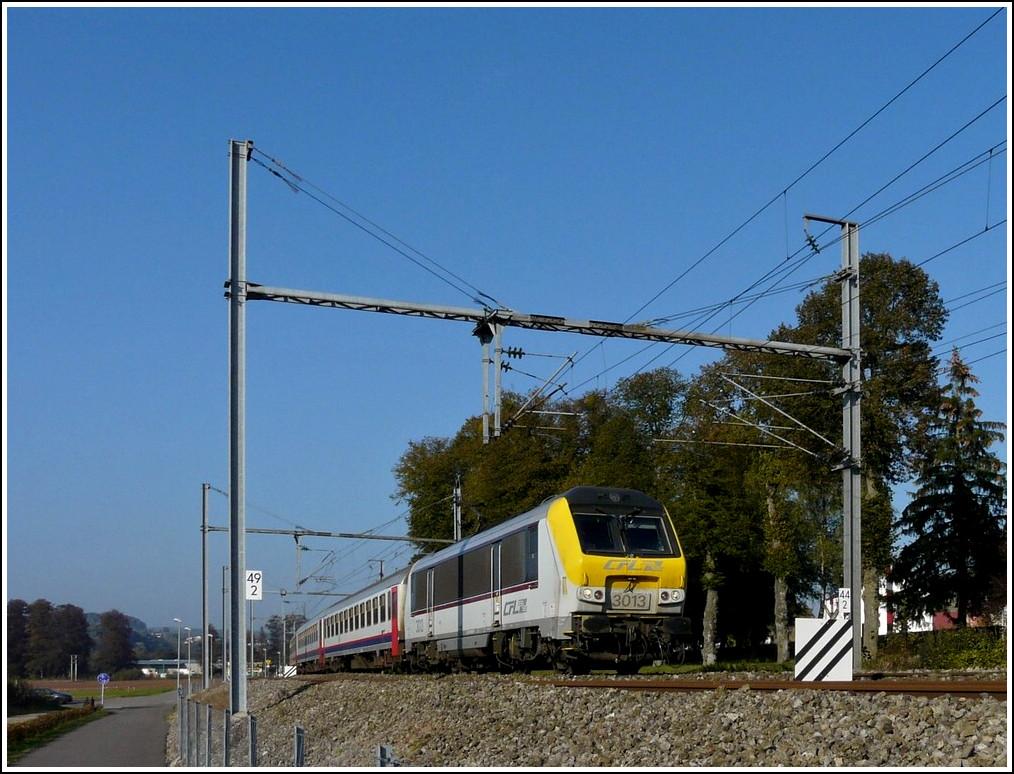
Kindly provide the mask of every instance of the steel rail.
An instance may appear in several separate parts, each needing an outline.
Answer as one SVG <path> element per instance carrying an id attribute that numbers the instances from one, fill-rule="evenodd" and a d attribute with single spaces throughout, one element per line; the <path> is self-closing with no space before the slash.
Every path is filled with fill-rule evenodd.
<path id="1" fill-rule="evenodd" d="M 579 679 L 533 679 L 534 684 L 573 688 L 608 688 L 627 691 L 682 692 L 727 690 L 744 690 L 770 692 L 797 690 L 826 691 L 846 691 L 854 693 L 877 693 L 931 697 L 988 698 L 1007 700 L 1010 691 L 1008 682 L 999 680 L 880 680 L 834 681 L 760 680 L 681 680 L 659 679 Z"/>

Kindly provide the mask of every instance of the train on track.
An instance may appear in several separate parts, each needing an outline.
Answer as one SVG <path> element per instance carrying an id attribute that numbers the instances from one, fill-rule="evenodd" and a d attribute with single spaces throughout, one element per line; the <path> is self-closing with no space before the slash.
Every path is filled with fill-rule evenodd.
<path id="1" fill-rule="evenodd" d="M 347 597 L 300 627 L 291 640 L 289 662 L 301 673 L 377 670 L 413 672 L 466 670 L 511 672 L 549 669 L 581 675 L 593 668 L 631 673 L 648 664 L 681 663 L 691 631 L 685 613 L 687 563 L 669 513 L 658 500 L 633 489 L 580 486 L 549 498 L 533 509 L 437 551 Z"/>

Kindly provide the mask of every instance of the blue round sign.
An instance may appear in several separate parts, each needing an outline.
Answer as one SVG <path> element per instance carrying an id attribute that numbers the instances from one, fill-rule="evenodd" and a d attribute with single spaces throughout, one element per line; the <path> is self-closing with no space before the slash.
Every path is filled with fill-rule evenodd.
<path id="1" fill-rule="evenodd" d="M 110 676 L 106 673 L 102 673 L 98 675 L 98 682 L 104 685 L 110 682 Z"/>

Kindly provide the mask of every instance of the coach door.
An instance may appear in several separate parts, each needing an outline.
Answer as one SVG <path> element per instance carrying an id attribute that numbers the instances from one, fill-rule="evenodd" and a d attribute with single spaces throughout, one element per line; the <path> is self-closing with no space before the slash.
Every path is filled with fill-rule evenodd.
<path id="1" fill-rule="evenodd" d="M 492 626 L 496 627 L 500 626 L 501 612 L 501 582 L 500 559 L 500 544 L 496 543 L 490 547 L 490 562 L 492 614 Z"/>
<path id="2" fill-rule="evenodd" d="M 432 638 L 434 631 L 434 567 L 426 571 L 426 633 L 428 638 Z"/>

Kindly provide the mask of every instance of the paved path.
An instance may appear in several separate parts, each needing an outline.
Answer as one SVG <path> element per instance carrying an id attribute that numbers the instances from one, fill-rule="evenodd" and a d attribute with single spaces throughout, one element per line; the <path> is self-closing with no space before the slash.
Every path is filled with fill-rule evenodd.
<path id="1" fill-rule="evenodd" d="M 167 768 L 166 755 L 166 740 L 169 728 L 169 714 L 175 709 L 177 696 L 175 690 L 150 696 L 123 698 L 106 698 L 104 707 L 111 712 L 108 716 L 85 724 L 21 758 L 14 766 L 21 768 L 45 768 L 94 767 L 107 771 L 114 768 Z"/>

